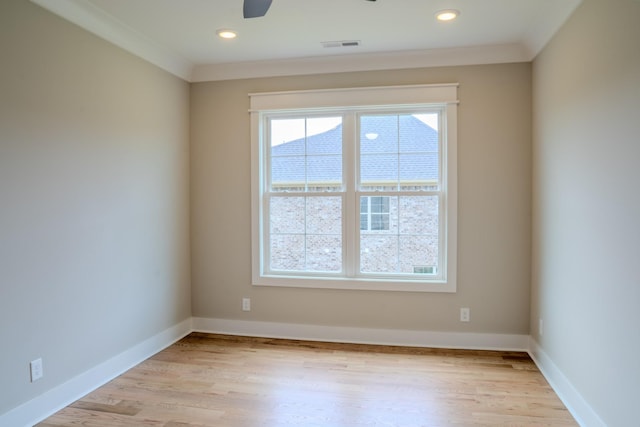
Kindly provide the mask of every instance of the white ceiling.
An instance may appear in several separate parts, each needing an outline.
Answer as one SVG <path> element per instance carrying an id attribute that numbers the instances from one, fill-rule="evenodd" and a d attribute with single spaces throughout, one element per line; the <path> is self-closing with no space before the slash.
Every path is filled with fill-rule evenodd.
<path id="1" fill-rule="evenodd" d="M 582 0 L 378 0 L 374 2 L 362 0 L 275 0 L 265 17 L 248 19 L 242 17 L 242 0 L 31 0 L 45 8 L 188 81 L 201 81 L 264 76 L 304 74 L 327 72 L 529 61 L 536 56 Z M 455 22 L 438 23 L 434 17 L 436 11 L 451 8 L 459 10 L 461 14 Z M 359 40 L 361 46 L 323 48 L 322 41 Z M 220 40 L 215 34 L 218 28 L 232 28 L 240 34 L 233 40 Z"/>

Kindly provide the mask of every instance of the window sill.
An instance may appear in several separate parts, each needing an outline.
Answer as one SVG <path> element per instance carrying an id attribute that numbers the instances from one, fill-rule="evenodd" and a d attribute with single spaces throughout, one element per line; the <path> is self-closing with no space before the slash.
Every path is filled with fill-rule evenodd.
<path id="1" fill-rule="evenodd" d="M 287 287 L 321 289 L 359 290 L 378 291 L 424 292 L 452 293 L 456 292 L 456 283 L 451 281 L 437 280 L 426 281 L 410 280 L 375 280 L 363 278 L 352 279 L 338 278 L 298 277 L 270 275 L 268 276 L 260 276 L 253 279 L 252 284 L 256 286 L 279 287 Z"/>

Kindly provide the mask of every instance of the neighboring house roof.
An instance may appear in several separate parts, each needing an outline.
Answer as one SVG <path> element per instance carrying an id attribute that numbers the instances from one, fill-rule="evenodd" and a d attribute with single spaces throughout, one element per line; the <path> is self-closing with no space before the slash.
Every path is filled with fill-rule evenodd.
<path id="1" fill-rule="evenodd" d="M 361 118 L 360 145 L 361 181 L 370 183 L 395 181 L 416 182 L 438 180 L 438 132 L 412 115 L 368 115 Z M 342 124 L 325 132 L 274 146 L 271 150 L 271 165 L 272 183 L 281 184 L 311 182 L 321 183 L 342 182 Z"/>

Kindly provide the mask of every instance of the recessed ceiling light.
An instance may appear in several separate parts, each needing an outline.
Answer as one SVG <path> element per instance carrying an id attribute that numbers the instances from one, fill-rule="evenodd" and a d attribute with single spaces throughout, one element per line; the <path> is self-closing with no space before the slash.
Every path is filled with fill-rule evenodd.
<path id="1" fill-rule="evenodd" d="M 235 31 L 228 29 L 220 29 L 216 31 L 216 34 L 220 37 L 224 39 L 232 39 L 237 37 L 237 33 Z"/>
<path id="2" fill-rule="evenodd" d="M 444 21 L 442 22 L 451 21 L 455 19 L 459 16 L 460 12 L 456 10 L 450 9 L 446 9 L 448 10 L 442 10 L 437 12 L 435 16 L 438 21 Z"/>

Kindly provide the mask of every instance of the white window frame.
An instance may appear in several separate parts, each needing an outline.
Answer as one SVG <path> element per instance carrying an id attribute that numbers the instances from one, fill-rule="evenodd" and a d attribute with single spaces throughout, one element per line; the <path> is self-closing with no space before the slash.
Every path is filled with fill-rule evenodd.
<path id="1" fill-rule="evenodd" d="M 257 93 L 250 94 L 251 136 L 252 262 L 252 284 L 256 286 L 269 286 L 423 292 L 455 292 L 457 287 L 457 92 L 458 83 L 434 85 L 415 85 L 281 92 Z M 380 111 L 406 109 L 438 108 L 442 109 L 440 134 L 442 134 L 441 163 L 445 172 L 441 177 L 441 183 L 445 197 L 440 206 L 442 218 L 446 218 L 440 239 L 443 248 L 440 252 L 444 257 L 437 281 L 421 276 L 408 278 L 356 276 L 346 264 L 347 276 L 323 275 L 279 275 L 269 273 L 263 266 L 265 237 L 263 203 L 265 187 L 265 140 L 264 117 L 271 114 L 329 113 L 333 110 L 354 108 Z M 360 229 L 359 215 L 347 215 L 344 219 L 348 230 Z M 345 239 L 343 245 L 354 245 L 353 239 Z M 350 159 L 357 153 L 342 153 Z M 346 127 L 353 127 L 356 123 L 342 123 Z M 355 252 L 352 247 L 345 250 Z"/>

